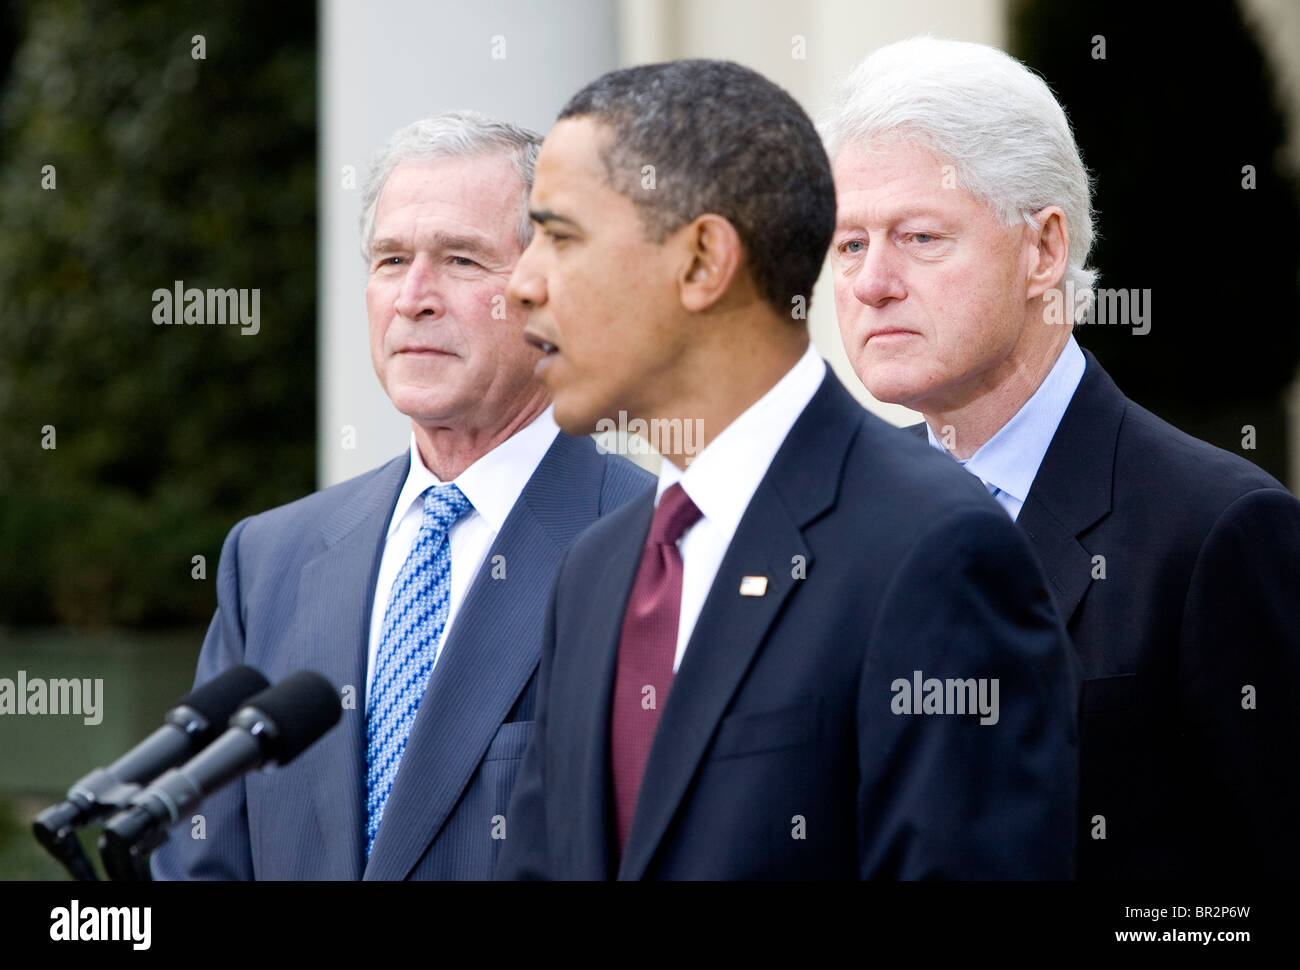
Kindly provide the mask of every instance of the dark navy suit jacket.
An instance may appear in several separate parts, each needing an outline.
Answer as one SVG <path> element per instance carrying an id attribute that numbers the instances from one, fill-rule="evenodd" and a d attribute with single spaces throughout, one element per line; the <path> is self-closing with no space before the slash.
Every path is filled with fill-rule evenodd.
<path id="1" fill-rule="evenodd" d="M 621 457 L 599 455 L 592 440 L 559 434 L 517 500 L 449 630 L 416 717 L 368 864 L 364 855 L 365 692 L 368 637 L 376 578 L 389 520 L 409 467 L 409 454 L 364 475 L 236 524 L 223 547 L 218 578 L 218 607 L 201 651 L 196 682 L 203 682 L 235 663 L 252 664 L 274 682 L 299 669 L 317 670 L 341 690 L 351 687 L 355 704 L 343 710 L 341 722 L 289 766 L 249 776 L 204 801 L 205 839 L 194 839 L 195 824 L 179 824 L 151 861 L 157 878 L 280 879 L 490 879 L 505 831 L 500 824 L 532 726 L 534 683 L 544 611 L 558 562 L 567 546 L 583 529 L 652 484 L 653 478 Z M 492 578 L 493 559 L 504 555 L 505 578 Z"/>
<path id="2" fill-rule="evenodd" d="M 1085 373 L 1050 444 L 1018 519 L 1040 557 L 1084 669 L 1078 872 L 1081 878 L 1296 876 L 1300 864 L 1300 504 L 1280 483 L 1247 460 L 1190 437 L 1125 397 L 1089 352 Z"/>
<path id="3" fill-rule="evenodd" d="M 662 710 L 625 851 L 620 860 L 612 835 L 608 733 L 610 701 L 622 619 L 653 511 L 650 493 L 598 522 L 572 545 L 560 570 L 546 622 L 534 735 L 508 813 L 509 832 L 498 867 L 499 878 L 609 879 L 1002 878 L 1070 878 L 1073 871 L 1077 760 L 1078 667 L 1029 544 L 978 482 L 944 457 L 864 411 L 830 373 L 794 425 L 759 485 L 727 550 Z M 893 683 L 923 678 L 999 680 L 1000 719 L 984 726 L 972 714 L 895 714 Z M 739 595 L 742 576 L 766 576 L 764 596 Z"/>

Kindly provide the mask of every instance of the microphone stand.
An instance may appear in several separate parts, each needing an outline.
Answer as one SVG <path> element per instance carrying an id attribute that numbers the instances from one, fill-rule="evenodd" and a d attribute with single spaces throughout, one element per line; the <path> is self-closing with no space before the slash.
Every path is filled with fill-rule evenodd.
<path id="1" fill-rule="evenodd" d="M 101 859 L 110 880 L 124 882 L 152 881 L 149 861 L 152 851 L 168 840 L 167 829 L 142 808 L 134 806 L 125 817 L 119 816 L 101 834 L 99 844 Z"/>
<path id="2" fill-rule="evenodd" d="M 33 833 L 40 844 L 78 881 L 99 881 L 99 877 L 84 851 L 76 834 L 78 828 L 113 814 L 129 806 L 133 797 L 141 789 L 138 784 L 120 782 L 105 770 L 98 769 L 67 792 L 67 800 L 41 812 L 33 822 Z"/>
<path id="3" fill-rule="evenodd" d="M 89 882 L 100 880 L 76 836 L 76 828 L 72 821 L 78 813 L 75 807 L 66 803 L 47 809 L 33 822 L 33 831 L 39 843 L 58 861 L 75 880 Z"/>

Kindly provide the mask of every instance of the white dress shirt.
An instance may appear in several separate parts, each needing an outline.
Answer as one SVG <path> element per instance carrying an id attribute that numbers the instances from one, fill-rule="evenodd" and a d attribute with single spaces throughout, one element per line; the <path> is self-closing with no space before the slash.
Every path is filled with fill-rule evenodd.
<path id="1" fill-rule="evenodd" d="M 559 432 L 549 407 L 541 415 L 468 467 L 454 481 L 474 507 L 456 522 L 449 531 L 451 566 L 448 616 L 438 643 L 435 664 L 462 602 L 514 504 Z M 423 463 L 412 430 L 408 476 L 398 496 L 388 529 L 377 579 L 370 626 L 367 671 L 367 703 L 370 696 L 383 623 L 393 585 L 419 531 L 423 515 L 422 494 L 428 487 L 443 484 Z"/>
<path id="2" fill-rule="evenodd" d="M 666 458 L 662 463 L 655 501 L 656 507 L 665 489 L 678 482 L 703 515 L 677 542 L 684 564 L 678 635 L 673 670 L 677 671 L 703 605 L 714 582 L 718 568 L 753 495 L 790 430 L 820 386 L 827 368 L 811 343 L 802 357 L 772 388 L 717 435 L 690 463 L 684 472 Z"/>
<path id="3" fill-rule="evenodd" d="M 999 489 L 993 495 L 1014 521 L 1018 516 L 1051 441 L 1084 373 L 1086 361 L 1072 334 L 1048 375 L 1017 413 L 968 459 L 959 463 L 989 486 Z M 950 455 L 926 423 L 927 436 L 931 445 Z"/>

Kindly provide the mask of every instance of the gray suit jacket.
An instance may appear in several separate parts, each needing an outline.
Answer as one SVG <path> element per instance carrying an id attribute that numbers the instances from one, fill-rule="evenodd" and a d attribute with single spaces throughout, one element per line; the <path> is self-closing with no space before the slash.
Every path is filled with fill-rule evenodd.
<path id="1" fill-rule="evenodd" d="M 240 662 L 261 669 L 273 683 L 299 669 L 315 669 L 340 689 L 344 708 L 340 723 L 287 767 L 249 775 L 203 802 L 201 820 L 178 825 L 152 858 L 154 878 L 277 879 L 490 879 L 502 841 L 502 825 L 518 765 L 531 736 L 534 686 L 544 613 L 557 567 L 570 542 L 587 526 L 652 485 L 654 478 L 622 458 L 599 455 L 592 440 L 559 434 L 516 502 L 459 610 L 423 697 L 369 860 L 364 857 L 365 787 L 365 693 L 368 638 L 375 583 L 388 523 L 410 463 L 406 455 L 354 479 L 237 523 L 224 543 L 217 582 L 218 605 L 199 658 L 196 683 Z"/>

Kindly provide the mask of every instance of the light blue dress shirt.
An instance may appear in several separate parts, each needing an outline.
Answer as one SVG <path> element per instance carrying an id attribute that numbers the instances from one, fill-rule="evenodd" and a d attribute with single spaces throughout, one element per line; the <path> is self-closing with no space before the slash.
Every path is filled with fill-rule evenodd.
<path id="1" fill-rule="evenodd" d="M 968 459 L 960 462 L 968 471 L 980 478 L 1013 520 L 1017 518 L 1051 441 L 1084 373 L 1086 360 L 1072 335 L 1045 379 L 1017 413 Z M 926 423 L 928 442 L 946 454 L 950 454 Z"/>

